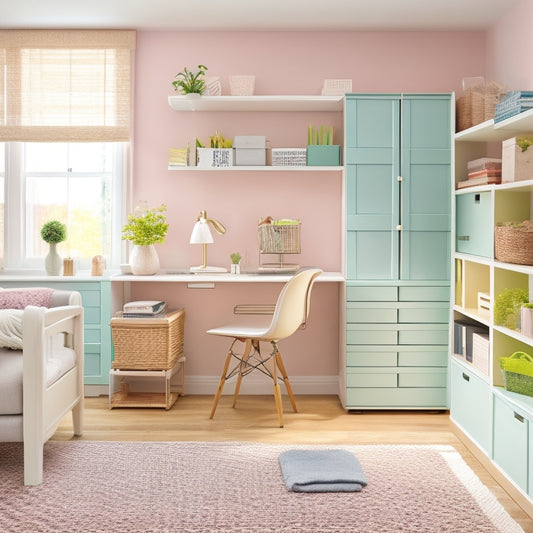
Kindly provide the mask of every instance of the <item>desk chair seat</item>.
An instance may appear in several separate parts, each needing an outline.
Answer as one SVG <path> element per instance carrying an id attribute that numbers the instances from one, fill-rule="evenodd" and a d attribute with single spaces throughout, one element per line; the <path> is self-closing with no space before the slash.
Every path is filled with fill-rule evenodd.
<path id="1" fill-rule="evenodd" d="M 253 323 L 230 324 L 208 330 L 208 334 L 234 338 L 227 353 L 221 377 L 210 415 L 213 419 L 226 380 L 237 375 L 237 381 L 234 394 L 233 407 L 235 407 L 243 375 L 244 376 L 256 369 L 273 379 L 274 393 L 280 427 L 284 427 L 279 379 L 284 381 L 293 410 L 297 412 L 296 403 L 278 346 L 279 341 L 288 337 L 305 325 L 309 314 L 311 290 L 316 279 L 323 271 L 315 268 L 302 268 L 283 286 L 275 306 L 236 306 L 239 313 L 246 314 L 247 307 L 252 314 L 260 314 Z M 272 346 L 272 352 L 266 356 L 261 353 L 261 342 L 269 342 Z M 229 369 L 232 357 L 238 361 L 234 367 Z M 268 312 L 272 313 L 272 318 L 263 315 Z M 281 375 L 278 380 L 278 369 Z"/>

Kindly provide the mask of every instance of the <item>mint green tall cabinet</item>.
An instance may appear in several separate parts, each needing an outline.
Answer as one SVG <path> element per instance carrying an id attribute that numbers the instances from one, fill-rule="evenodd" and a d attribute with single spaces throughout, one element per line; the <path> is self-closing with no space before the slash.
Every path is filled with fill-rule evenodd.
<path id="1" fill-rule="evenodd" d="M 343 393 L 345 407 L 351 409 L 396 408 L 400 409 L 447 408 L 447 379 L 448 327 L 450 311 L 451 187 L 452 155 L 452 94 L 347 94 L 345 115 L 346 280 L 345 380 Z"/>

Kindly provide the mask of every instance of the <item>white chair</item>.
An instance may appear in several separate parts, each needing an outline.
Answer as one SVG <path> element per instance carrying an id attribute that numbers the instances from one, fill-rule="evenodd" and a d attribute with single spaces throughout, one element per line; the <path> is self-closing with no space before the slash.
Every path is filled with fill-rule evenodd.
<path id="1" fill-rule="evenodd" d="M 23 349 L 0 348 L 0 442 L 23 442 L 24 452 L 24 485 L 40 485 L 43 478 L 43 450 L 45 442 L 52 436 L 64 415 L 72 410 L 74 435 L 81 435 L 84 397 L 83 370 L 84 355 L 83 312 L 80 293 L 73 291 L 28 288 L 24 289 L 0 289 L 0 306 L 6 310 L 6 301 L 18 300 L 20 306 L 3 311 L 2 347 L 12 342 L 16 346 L 20 341 Z M 39 290 L 48 291 L 47 307 L 43 306 L 42 297 L 37 305 L 27 305 Z M 11 325 L 16 324 L 18 328 L 8 328 L 4 326 L 11 319 Z M 18 326 L 21 319 L 22 323 L 20 336 Z M 16 329 L 16 334 L 10 335 Z"/>
<path id="2" fill-rule="evenodd" d="M 237 375 L 237 381 L 234 393 L 233 407 L 235 407 L 243 376 L 255 370 L 259 370 L 271 378 L 274 384 L 274 396 L 277 409 L 280 427 L 283 427 L 283 414 L 280 387 L 278 381 L 278 369 L 285 384 L 294 412 L 297 412 L 296 403 L 278 346 L 279 341 L 288 337 L 300 328 L 305 327 L 310 308 L 311 290 L 315 280 L 323 271 L 315 268 L 302 268 L 285 285 L 281 291 L 275 306 L 236 306 L 235 310 L 236 314 L 273 314 L 271 319 L 262 318 L 253 324 L 232 324 L 207 330 L 208 334 L 234 338 L 227 353 L 221 377 L 209 418 L 214 416 L 226 380 Z M 260 348 L 260 342 L 270 342 L 273 349 L 269 355 L 262 355 Z M 241 355 L 235 347 L 237 343 L 244 343 Z M 236 366 L 229 370 L 232 357 L 238 360 Z"/>

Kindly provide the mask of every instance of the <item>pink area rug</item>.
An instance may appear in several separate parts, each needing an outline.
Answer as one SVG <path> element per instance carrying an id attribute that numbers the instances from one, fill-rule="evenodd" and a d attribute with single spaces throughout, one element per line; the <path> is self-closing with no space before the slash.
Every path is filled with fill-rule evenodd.
<path id="1" fill-rule="evenodd" d="M 361 532 L 367 533 L 430 532 L 477 533 L 486 532 L 517 533 L 522 531 L 452 447 L 420 445 L 295 446 L 234 442 L 218 443 L 196 442 L 136 442 L 50 441 L 45 446 L 43 486 L 23 487 L 22 444 L 0 442 L 0 530 L 11 533 L 22 532 L 261 532 Z M 296 493 L 286 491 L 278 461 L 279 452 L 295 448 L 313 449 L 340 448 L 353 452 L 359 460 L 369 484 L 358 493 Z"/>

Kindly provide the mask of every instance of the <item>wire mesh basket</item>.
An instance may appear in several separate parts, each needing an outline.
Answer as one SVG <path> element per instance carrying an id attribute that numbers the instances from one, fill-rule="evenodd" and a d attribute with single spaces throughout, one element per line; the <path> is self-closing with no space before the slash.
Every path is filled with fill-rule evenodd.
<path id="1" fill-rule="evenodd" d="M 300 243 L 300 228 L 301 224 L 299 222 L 288 225 L 264 224 L 258 226 L 258 236 L 260 253 L 265 254 L 297 254 L 301 252 Z"/>

